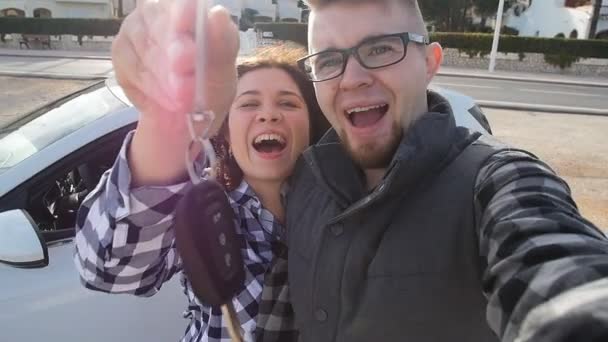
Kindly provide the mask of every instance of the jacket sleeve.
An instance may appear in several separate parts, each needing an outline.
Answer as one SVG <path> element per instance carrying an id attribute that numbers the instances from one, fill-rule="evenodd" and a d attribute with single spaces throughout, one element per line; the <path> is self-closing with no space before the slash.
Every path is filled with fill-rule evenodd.
<path id="1" fill-rule="evenodd" d="M 143 187 L 131 189 L 130 184 L 131 176 L 127 156 L 127 152 L 133 133 L 129 133 L 112 168 L 105 173 L 95 189 L 87 196 L 78 212 L 75 242 L 75 261 L 82 283 L 88 288 L 99 291 L 117 293 L 129 293 L 141 296 L 151 296 L 159 290 L 164 282 L 168 280 L 181 269 L 181 262 L 176 249 L 172 225 L 175 205 L 192 183 L 187 182 L 170 186 L 158 187 Z"/>
<path id="2" fill-rule="evenodd" d="M 485 294 L 488 298 L 487 317 L 489 325 L 502 341 L 514 341 L 528 313 L 538 305 L 564 292 L 608 275 L 608 241 L 602 232 L 581 216 L 572 198 L 568 185 L 553 172 L 548 166 L 529 154 L 519 151 L 503 151 L 492 156 L 478 174 L 475 191 L 475 211 L 478 227 L 480 254 L 486 263 L 482 280 Z"/>

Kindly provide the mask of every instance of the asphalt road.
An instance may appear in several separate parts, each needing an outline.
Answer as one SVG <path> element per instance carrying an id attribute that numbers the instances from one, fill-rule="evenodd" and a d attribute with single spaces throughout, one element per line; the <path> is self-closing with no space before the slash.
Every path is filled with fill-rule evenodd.
<path id="1" fill-rule="evenodd" d="M 601 229 L 608 232 L 608 144 L 606 144 L 606 132 L 608 132 L 608 117 L 604 116 L 575 115 L 494 109 L 484 109 L 495 135 L 499 139 L 519 148 L 523 148 L 533 153 L 543 160 L 567 181 L 572 191 L 573 196 L 583 215 Z"/>
<path id="2" fill-rule="evenodd" d="M 479 102 L 488 102 L 523 105 L 538 106 L 547 106 L 563 108 L 560 112 L 577 113 L 576 108 L 608 111 L 608 87 L 594 87 L 579 85 L 567 85 L 533 82 L 475 78 L 463 76 L 439 76 L 433 81 L 434 85 L 455 90 L 470 96 Z M 31 76 L 61 78 L 61 77 L 72 78 L 108 77 L 113 74 L 111 61 L 107 58 L 103 59 L 83 59 L 48 57 L 25 57 L 0 55 L 0 75 L 9 76 Z"/>
<path id="3" fill-rule="evenodd" d="M 24 77 L 16 77 L 0 76 L 0 131 L 7 126 L 18 120 L 26 114 L 31 112 L 42 106 L 68 95 L 90 86 L 99 81 L 91 80 L 60 80 L 40 78 Z"/>
<path id="4" fill-rule="evenodd" d="M 470 96 L 477 101 L 494 101 L 524 104 L 582 108 L 588 108 L 604 110 L 608 109 L 608 87 L 596 87 L 529 82 L 474 78 L 448 76 L 437 76 L 433 82 L 434 85 L 455 90 Z"/>

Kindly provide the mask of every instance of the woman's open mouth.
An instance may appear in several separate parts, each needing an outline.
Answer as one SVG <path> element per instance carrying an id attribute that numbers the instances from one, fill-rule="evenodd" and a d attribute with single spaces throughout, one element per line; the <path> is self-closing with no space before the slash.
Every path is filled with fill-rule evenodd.
<path id="1" fill-rule="evenodd" d="M 253 148 L 263 157 L 272 159 L 277 157 L 285 150 L 287 146 L 286 139 L 282 135 L 275 133 L 263 133 L 256 137 L 253 142 Z"/>

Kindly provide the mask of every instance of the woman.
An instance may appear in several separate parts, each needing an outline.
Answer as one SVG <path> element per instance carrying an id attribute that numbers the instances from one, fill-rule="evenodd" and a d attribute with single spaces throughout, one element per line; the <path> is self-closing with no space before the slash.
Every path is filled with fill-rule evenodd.
<path id="1" fill-rule="evenodd" d="M 248 341 L 254 338 L 264 279 L 277 253 L 282 250 L 284 211 L 282 203 L 282 192 L 300 154 L 327 126 L 318 108 L 311 85 L 295 66 L 295 59 L 306 51 L 276 47 L 260 52 L 237 67 L 236 95 L 230 107 L 226 123 L 214 141 L 218 156 L 217 180 L 225 187 L 230 203 L 241 223 L 240 230 L 246 240 L 246 248 L 242 250 L 246 271 L 246 281 L 234 300 L 241 326 Z M 220 308 L 210 307 L 199 301 L 194 295 L 188 279 L 182 272 L 181 260 L 177 253 L 172 229 L 174 208 L 178 200 L 192 185 L 189 181 L 173 182 L 167 185 L 147 185 L 133 177 L 134 156 L 142 155 L 134 141 L 136 135 L 149 127 L 140 121 L 137 131 L 128 135 L 113 168 L 103 176 L 99 185 L 84 202 L 79 214 L 76 241 L 76 263 L 83 281 L 88 288 L 111 293 L 128 293 L 140 296 L 153 296 L 175 273 L 181 273 L 181 281 L 189 302 L 187 316 L 191 322 L 182 341 L 217 341 L 228 338 Z"/>

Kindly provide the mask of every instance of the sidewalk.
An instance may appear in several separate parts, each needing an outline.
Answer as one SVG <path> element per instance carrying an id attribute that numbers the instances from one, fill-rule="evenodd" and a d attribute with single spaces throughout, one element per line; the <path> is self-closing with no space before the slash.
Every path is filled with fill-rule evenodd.
<path id="1" fill-rule="evenodd" d="M 111 51 L 75 51 L 53 50 L 48 49 L 46 50 L 24 49 L 0 49 L 0 56 L 21 57 L 59 58 L 76 59 L 111 59 Z"/>
<path id="2" fill-rule="evenodd" d="M 451 76 L 505 80 L 509 80 L 560 84 L 571 85 L 589 86 L 604 87 L 608 88 L 608 78 L 580 77 L 570 75 L 566 75 L 542 73 L 534 73 L 512 72 L 502 71 L 498 70 L 491 74 L 488 70 L 463 68 L 458 68 L 442 66 L 439 72 L 439 76 Z M 0 49 L 0 56 L 25 57 L 57 58 L 111 60 L 111 51 L 70 51 L 52 50 Z"/>
<path id="3" fill-rule="evenodd" d="M 525 82 L 531 82 L 548 83 L 570 85 L 585 86 L 604 87 L 608 88 L 608 78 L 594 77 L 584 77 L 569 75 L 565 75 L 545 73 L 510 72 L 497 70 L 491 74 L 488 70 L 465 68 L 458 68 L 442 66 L 439 71 L 439 75 L 448 77 L 451 76 L 475 78 L 495 79 L 500 80 L 511 80 Z"/>

